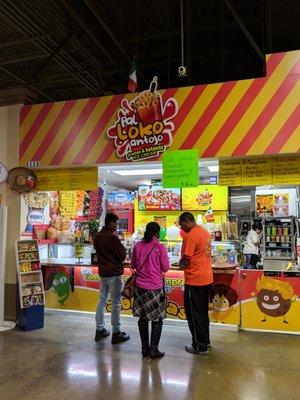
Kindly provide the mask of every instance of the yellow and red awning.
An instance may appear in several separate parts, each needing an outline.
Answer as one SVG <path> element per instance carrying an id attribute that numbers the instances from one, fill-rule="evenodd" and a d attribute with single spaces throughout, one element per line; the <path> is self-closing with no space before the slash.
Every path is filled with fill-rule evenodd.
<path id="1" fill-rule="evenodd" d="M 174 119 L 173 141 L 170 147 L 171 150 L 197 148 L 201 157 L 221 157 L 272 154 L 300 153 L 300 50 L 291 52 L 267 55 L 267 76 L 261 78 L 164 90 L 160 91 L 163 102 L 172 97 L 177 101 L 178 111 Z M 22 107 L 20 118 L 21 143 L 20 148 L 20 164 L 24 165 L 27 161 L 40 161 L 41 166 L 74 165 L 90 165 L 102 163 L 112 163 L 126 161 L 117 156 L 114 141 L 107 136 L 107 130 L 115 124 L 120 104 L 124 97 L 130 102 L 137 94 L 120 95 L 27 106 Z"/>

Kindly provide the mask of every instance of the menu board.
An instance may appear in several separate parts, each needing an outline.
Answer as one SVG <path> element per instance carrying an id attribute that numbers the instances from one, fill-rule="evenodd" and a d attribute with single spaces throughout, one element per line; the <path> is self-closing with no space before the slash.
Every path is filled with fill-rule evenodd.
<path id="1" fill-rule="evenodd" d="M 226 186 L 212 185 L 200 185 L 196 188 L 182 188 L 182 210 L 190 211 L 195 210 L 202 210 L 206 211 L 209 207 L 213 210 L 228 210 L 228 189 Z"/>
<path id="2" fill-rule="evenodd" d="M 296 185 L 300 184 L 300 156 L 293 156 L 295 157 L 269 158 L 264 158 L 229 160 L 221 160 L 219 164 L 220 165 L 219 176 L 219 184 L 227 186 L 247 186 L 274 185 Z"/>
<path id="3" fill-rule="evenodd" d="M 97 167 L 91 167 L 87 168 L 74 168 L 52 169 L 40 169 L 34 170 L 37 177 L 37 184 L 36 191 L 61 191 L 84 190 L 93 190 L 97 188 L 98 178 L 98 171 Z"/>
<path id="4" fill-rule="evenodd" d="M 291 185 L 296 184 L 300 184 L 300 157 L 290 157 L 288 158 L 277 158 L 273 163 L 273 184 L 289 184 Z"/>
<path id="5" fill-rule="evenodd" d="M 250 159 L 248 160 L 244 160 L 242 166 L 242 186 L 253 186 L 266 185 L 272 183 L 272 160 L 268 159 L 256 159 L 254 160 Z"/>
<path id="6" fill-rule="evenodd" d="M 141 211 L 175 211 L 181 210 L 181 190 L 178 188 L 164 188 L 161 186 L 152 186 L 144 185 L 138 187 L 138 209 Z"/>
<path id="7" fill-rule="evenodd" d="M 242 184 L 242 160 L 221 160 L 219 163 L 219 183 L 220 185 L 231 186 L 241 186 Z"/>

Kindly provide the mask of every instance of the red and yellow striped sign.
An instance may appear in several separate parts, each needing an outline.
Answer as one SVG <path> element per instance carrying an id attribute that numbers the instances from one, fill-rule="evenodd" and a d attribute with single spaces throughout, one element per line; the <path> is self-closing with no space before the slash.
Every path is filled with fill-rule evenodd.
<path id="1" fill-rule="evenodd" d="M 198 148 L 200 157 L 220 157 L 254 155 L 300 153 L 300 51 L 274 54 L 267 56 L 267 76 L 262 78 L 164 90 L 160 91 L 164 102 L 172 96 L 176 99 L 179 109 L 173 121 L 174 125 L 172 150 Z M 105 163 L 125 162 L 117 156 L 113 141 L 107 135 L 107 129 L 115 123 L 120 103 L 124 97 L 130 101 L 136 94 L 112 96 L 26 106 L 22 108 L 20 118 L 21 139 L 20 152 L 20 164 L 24 165 L 28 161 L 40 161 L 41 166 L 70 165 L 91 165 Z"/>

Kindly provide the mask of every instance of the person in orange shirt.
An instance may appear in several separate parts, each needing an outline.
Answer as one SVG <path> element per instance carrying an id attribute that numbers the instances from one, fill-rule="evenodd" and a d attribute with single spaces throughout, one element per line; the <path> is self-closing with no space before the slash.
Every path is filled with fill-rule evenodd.
<path id="1" fill-rule="evenodd" d="M 185 346 L 186 351 L 193 354 L 208 355 L 208 347 L 210 347 L 209 326 L 209 320 L 208 311 L 210 287 L 213 281 L 212 263 L 211 254 L 211 238 L 209 233 L 204 229 L 196 224 L 193 214 L 184 211 L 179 218 L 179 224 L 185 233 L 182 246 L 181 257 L 179 264 L 180 268 L 184 270 L 185 283 L 184 298 L 184 305 L 189 328 L 192 336 L 192 345 Z"/>

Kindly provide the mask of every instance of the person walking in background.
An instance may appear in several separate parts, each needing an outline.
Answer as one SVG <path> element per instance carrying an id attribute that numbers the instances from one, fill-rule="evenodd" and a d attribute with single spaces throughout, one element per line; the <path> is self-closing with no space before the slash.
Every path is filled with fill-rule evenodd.
<path id="1" fill-rule="evenodd" d="M 256 269 L 257 265 L 257 263 L 259 260 L 259 253 L 260 237 L 262 230 L 262 224 L 257 221 L 253 223 L 252 228 L 248 233 L 247 237 L 246 238 L 245 245 L 243 251 L 244 256 L 245 254 L 245 263 L 244 268 L 247 269 Z"/>
<path id="2" fill-rule="evenodd" d="M 108 213 L 105 218 L 105 225 L 96 236 L 94 242 L 98 264 L 99 274 L 101 278 L 101 283 L 99 300 L 96 313 L 96 329 L 95 340 L 96 342 L 110 335 L 109 331 L 105 329 L 105 325 L 104 312 L 109 292 L 111 296 L 112 306 L 111 316 L 112 334 L 111 344 L 115 344 L 129 340 L 130 336 L 120 330 L 121 324 L 120 318 L 121 306 L 121 293 L 123 286 L 123 279 L 122 277 L 124 270 L 122 263 L 126 257 L 126 249 L 121 243 L 116 234 L 118 220 L 118 216 L 112 213 Z"/>
<path id="3" fill-rule="evenodd" d="M 167 251 L 164 245 L 159 243 L 160 227 L 158 223 L 151 222 L 147 224 L 143 240 L 136 243 L 134 247 L 131 262 L 132 268 L 136 269 L 135 292 L 133 306 L 133 316 L 139 317 L 138 324 L 142 347 L 142 356 L 154 359 L 163 357 L 164 353 L 160 352 L 158 348 L 162 330 L 163 323 L 166 313 L 163 273 L 167 272 L 169 268 L 169 263 Z M 151 339 L 149 343 L 149 321 L 151 321 Z"/>
<path id="4" fill-rule="evenodd" d="M 209 323 L 209 317 L 208 312 L 210 288 L 213 281 L 212 263 L 211 254 L 211 238 L 209 233 L 204 229 L 196 224 L 193 214 L 184 211 L 179 218 L 179 224 L 185 233 L 182 246 L 181 257 L 179 264 L 180 268 L 184 270 L 184 277 L 185 281 L 184 292 L 184 306 L 190 332 L 192 336 L 192 345 L 185 346 L 186 351 L 193 354 L 208 355 L 208 347 L 210 347 Z"/>

